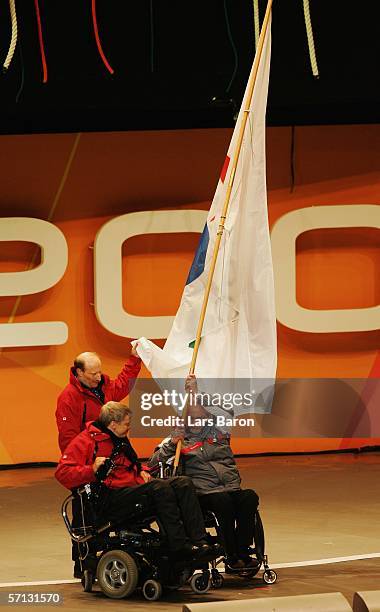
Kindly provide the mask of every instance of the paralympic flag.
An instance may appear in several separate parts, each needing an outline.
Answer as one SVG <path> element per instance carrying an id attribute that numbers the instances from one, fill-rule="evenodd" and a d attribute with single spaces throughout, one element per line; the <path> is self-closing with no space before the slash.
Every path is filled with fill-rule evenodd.
<path id="1" fill-rule="evenodd" d="M 256 79 L 250 102 L 247 88 L 208 216 L 173 325 L 163 349 L 143 338 L 139 340 L 138 352 L 155 379 L 182 378 L 189 372 L 195 338 L 217 233 L 229 183 L 233 180 L 231 194 L 208 301 L 195 370 L 198 379 L 271 379 L 275 378 L 277 355 L 273 273 L 267 211 L 265 137 L 265 119 L 269 78 L 271 37 L 269 20 L 262 49 L 258 68 L 253 65 L 251 74 L 257 69 Z M 231 162 L 237 144 L 244 113 L 249 113 L 234 176 Z"/>

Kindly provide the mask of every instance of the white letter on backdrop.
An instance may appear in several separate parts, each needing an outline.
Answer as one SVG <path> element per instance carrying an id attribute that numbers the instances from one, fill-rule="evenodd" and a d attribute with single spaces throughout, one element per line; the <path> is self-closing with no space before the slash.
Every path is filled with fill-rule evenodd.
<path id="1" fill-rule="evenodd" d="M 157 339 L 166 338 L 174 321 L 174 316 L 137 316 L 124 311 L 122 304 L 122 246 L 125 241 L 135 236 L 148 234 L 193 233 L 202 232 L 207 215 L 207 211 L 199 210 L 170 210 L 166 211 L 156 211 L 136 212 L 123 215 L 109 221 L 97 233 L 94 244 L 95 306 L 96 315 L 101 325 L 114 334 L 130 338 L 137 338 L 141 336 Z"/>
<path id="2" fill-rule="evenodd" d="M 67 267 L 68 255 L 67 243 L 63 234 L 58 228 L 51 223 L 39 219 L 19 217 L 0 218 L 0 241 L 23 241 L 37 244 L 41 250 L 41 263 L 36 267 L 26 271 L 0 273 L 0 296 L 18 296 L 38 293 L 54 286 L 62 277 Z M 66 343 L 68 335 L 68 328 L 64 322 L 56 321 L 49 322 L 8 323 L 0 325 L 0 347 L 16 347 L 56 345 Z"/>
<path id="3" fill-rule="evenodd" d="M 372 205 L 335 205 L 333 206 L 316 206 L 295 210 L 284 215 L 274 224 L 271 235 L 276 297 L 276 309 L 277 319 L 287 327 L 304 332 L 323 333 L 367 331 L 378 330 L 380 326 L 380 306 L 352 309 L 335 309 L 321 310 L 304 308 L 296 302 L 296 240 L 298 236 L 307 231 L 325 228 L 355 228 L 364 227 L 380 229 L 380 206 Z"/>

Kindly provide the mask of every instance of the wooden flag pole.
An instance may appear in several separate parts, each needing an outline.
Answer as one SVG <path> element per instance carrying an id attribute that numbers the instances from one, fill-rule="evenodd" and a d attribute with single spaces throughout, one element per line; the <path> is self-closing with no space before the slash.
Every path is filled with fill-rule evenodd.
<path id="1" fill-rule="evenodd" d="M 212 284 L 217 258 L 222 237 L 231 196 L 237 166 L 241 150 L 245 129 L 247 122 L 255 84 L 264 44 L 265 37 L 270 16 L 273 0 L 268 0 L 266 10 L 255 56 L 252 74 L 247 88 L 246 107 L 244 111 L 240 128 L 237 145 L 234 153 L 230 176 L 226 192 L 225 200 L 220 218 L 214 249 L 207 280 L 201 311 L 196 333 L 196 336 L 193 353 L 189 374 L 194 374 L 195 368 L 207 306 Z M 175 458 L 173 466 L 173 475 L 175 475 L 179 462 L 181 448 L 182 444 L 180 439 L 177 444 Z M 183 418 L 186 418 L 186 406 L 183 413 Z"/>
<path id="2" fill-rule="evenodd" d="M 231 194 L 243 140 L 246 124 L 248 119 L 249 111 L 258 70 L 263 48 L 265 36 L 269 20 L 273 0 L 268 0 L 266 11 L 260 35 L 256 55 L 255 53 L 254 67 L 248 89 L 246 105 L 247 107 L 244 111 L 236 148 L 233 159 L 232 168 L 221 215 L 212 258 L 209 271 L 200 317 L 198 324 L 193 354 L 189 374 L 193 374 L 195 370 L 195 366 L 199 348 L 206 311 L 219 249 L 224 229 L 224 226 L 230 201 Z"/>

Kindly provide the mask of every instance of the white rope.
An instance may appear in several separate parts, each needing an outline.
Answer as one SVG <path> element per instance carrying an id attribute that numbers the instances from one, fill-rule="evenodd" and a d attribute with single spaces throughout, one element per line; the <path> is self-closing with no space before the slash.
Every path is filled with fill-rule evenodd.
<path id="1" fill-rule="evenodd" d="M 12 27 L 11 40 L 8 52 L 5 60 L 3 64 L 3 69 L 4 71 L 8 70 L 10 64 L 12 60 L 15 50 L 17 42 L 17 18 L 16 13 L 15 0 L 9 0 L 9 6 L 11 18 Z"/>
<path id="2" fill-rule="evenodd" d="M 257 48 L 260 33 L 259 12 L 259 6 L 258 4 L 259 0 L 253 0 L 254 16 L 254 23 L 255 43 L 255 51 Z"/>
<path id="3" fill-rule="evenodd" d="M 309 52 L 310 61 L 313 75 L 316 77 L 319 77 L 319 74 L 315 50 L 313 32 L 311 22 L 309 3 L 309 0 L 303 0 L 304 17 L 305 21 L 307 37 Z"/>

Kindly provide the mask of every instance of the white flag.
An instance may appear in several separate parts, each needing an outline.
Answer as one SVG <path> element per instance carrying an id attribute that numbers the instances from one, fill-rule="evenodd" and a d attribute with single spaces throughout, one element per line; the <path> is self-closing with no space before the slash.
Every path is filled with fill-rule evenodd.
<path id="1" fill-rule="evenodd" d="M 269 20 L 251 102 L 248 106 L 248 85 L 243 101 L 217 188 L 171 331 L 162 350 L 146 339 L 140 339 L 138 351 L 155 379 L 184 378 L 188 373 L 193 351 L 192 344 L 195 338 L 216 237 L 232 168 L 232 162 L 244 113 L 248 110 L 248 118 L 233 184 L 231 196 L 208 303 L 195 370 L 196 378 L 211 379 L 271 379 L 275 377 L 277 359 L 273 272 L 267 211 L 265 138 L 265 120 L 270 64 L 271 41 Z"/>

